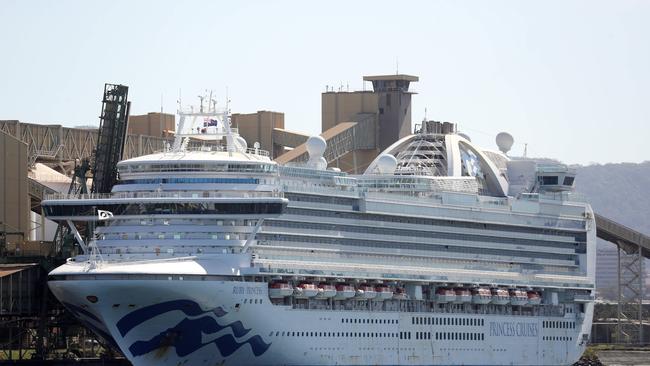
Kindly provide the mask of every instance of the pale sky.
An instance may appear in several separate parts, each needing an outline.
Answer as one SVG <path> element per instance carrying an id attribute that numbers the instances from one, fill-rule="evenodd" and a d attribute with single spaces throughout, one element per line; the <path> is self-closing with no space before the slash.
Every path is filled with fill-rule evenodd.
<path id="1" fill-rule="evenodd" d="M 516 137 L 512 153 L 519 156 L 527 142 L 529 156 L 556 158 L 568 163 L 642 162 L 650 158 L 650 1 L 363 1 L 46 1 L 0 0 L 0 118 L 68 126 L 98 124 L 104 82 L 128 84 L 133 115 L 160 110 L 162 98 L 164 112 L 174 112 L 180 88 L 184 102 L 192 101 L 206 89 L 213 89 L 222 102 L 228 87 L 234 114 L 266 110 L 285 112 L 286 128 L 315 134 L 320 132 L 321 95 L 326 85 L 349 86 L 350 90 L 363 89 L 362 75 L 395 73 L 398 59 L 399 72 L 420 76 L 420 82 L 411 85 L 418 94 L 413 97 L 413 123 L 421 121 L 427 108 L 427 118 L 454 122 L 483 148 L 496 149 L 493 136 L 504 130 Z"/>

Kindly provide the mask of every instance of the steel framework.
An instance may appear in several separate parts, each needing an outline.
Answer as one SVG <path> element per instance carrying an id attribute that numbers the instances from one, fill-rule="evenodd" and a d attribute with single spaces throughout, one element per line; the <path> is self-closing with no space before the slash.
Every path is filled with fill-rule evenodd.
<path id="1" fill-rule="evenodd" d="M 642 248 L 638 246 L 636 252 L 626 253 L 623 249 L 621 243 L 618 243 L 618 295 L 617 338 L 618 343 L 639 344 L 643 343 L 643 303 L 645 283 L 644 268 L 644 258 L 642 254 Z"/>
<path id="2" fill-rule="evenodd" d="M 128 87 L 123 85 L 105 84 L 101 116 L 97 144 L 94 156 L 94 161 L 92 165 L 93 177 L 91 192 L 96 193 L 105 193 L 110 192 L 117 179 L 117 164 L 121 159 L 123 149 L 125 142 L 130 104 L 128 101 Z"/>
<path id="3" fill-rule="evenodd" d="M 98 133 L 97 129 L 70 128 L 59 125 L 45 125 L 20 122 L 16 120 L 0 120 L 0 130 L 28 144 L 28 161 L 32 164 L 38 161 L 45 162 L 62 162 L 80 160 L 91 157 L 96 147 Z M 172 139 L 150 136 L 127 134 L 122 158 L 126 159 L 151 153 L 162 150 L 171 143 Z"/>

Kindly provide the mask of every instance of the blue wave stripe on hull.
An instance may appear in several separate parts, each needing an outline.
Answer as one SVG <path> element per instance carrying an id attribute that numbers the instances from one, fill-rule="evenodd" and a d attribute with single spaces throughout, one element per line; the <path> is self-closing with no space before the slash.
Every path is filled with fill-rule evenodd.
<path id="1" fill-rule="evenodd" d="M 144 307 L 128 314 L 119 320 L 116 325 L 121 335 L 124 336 L 131 330 L 146 321 L 162 314 L 172 311 L 181 311 L 188 316 L 196 316 L 208 313 L 213 313 L 216 317 L 221 317 L 227 314 L 221 307 L 207 311 L 202 310 L 198 303 L 190 300 L 173 300 Z"/>
<path id="2" fill-rule="evenodd" d="M 128 349 L 134 357 L 140 356 L 164 347 L 175 347 L 176 353 L 179 357 L 184 357 L 209 344 L 215 344 L 223 357 L 229 356 L 246 343 L 250 344 L 252 350 L 256 357 L 261 355 L 269 348 L 271 344 L 266 344 L 259 335 L 252 336 L 247 340 L 241 343 L 236 341 L 235 337 L 241 337 L 250 331 L 243 327 L 241 322 L 237 321 L 231 324 L 224 326 L 219 325 L 214 318 L 208 316 L 192 320 L 186 318 L 174 327 L 162 332 L 147 341 L 136 341 Z M 232 327 L 234 336 L 227 334 L 217 338 L 211 342 L 202 343 L 203 334 L 213 334 L 228 327 Z"/>
<path id="3" fill-rule="evenodd" d="M 184 357 L 207 345 L 212 344 L 216 346 L 223 357 L 229 356 L 244 345 L 249 344 L 254 355 L 258 356 L 266 352 L 271 345 L 264 342 L 261 336 L 255 335 L 240 343 L 237 339 L 243 337 L 249 333 L 251 329 L 247 329 L 241 321 L 237 320 L 225 325 L 220 325 L 217 319 L 229 314 L 220 307 L 206 311 L 202 310 L 198 303 L 190 300 L 174 300 L 151 305 L 135 310 L 121 318 L 116 325 L 120 333 L 123 337 L 133 329 L 146 321 L 168 312 L 175 311 L 182 311 L 186 316 L 199 317 L 195 319 L 184 318 L 176 325 L 161 332 L 148 340 L 140 340 L 133 342 L 128 349 L 135 358 L 159 349 L 174 347 L 178 357 Z M 229 327 L 233 333 L 223 335 L 209 342 L 203 343 L 203 336 L 217 333 Z"/>

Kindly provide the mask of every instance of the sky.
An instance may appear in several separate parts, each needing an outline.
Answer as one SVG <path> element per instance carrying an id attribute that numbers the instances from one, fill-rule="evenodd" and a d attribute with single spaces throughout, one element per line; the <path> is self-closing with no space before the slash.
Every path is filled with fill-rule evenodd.
<path id="1" fill-rule="evenodd" d="M 286 129 L 320 134 L 321 96 L 327 85 L 361 91 L 364 75 L 404 73 L 419 76 L 412 105 L 413 124 L 426 118 L 454 122 L 482 148 L 497 149 L 493 137 L 505 130 L 516 138 L 511 155 L 522 155 L 526 143 L 528 156 L 555 158 L 571 164 L 642 162 L 650 159 L 650 1 L 349 1 L 52 1 L 0 0 L 0 118 L 67 126 L 98 125 L 104 82 L 128 85 L 133 115 L 162 110 L 174 114 L 180 93 L 184 104 L 194 103 L 206 89 L 213 90 L 221 104 L 229 94 L 233 113 L 248 113 L 263 109 L 284 112 Z"/>

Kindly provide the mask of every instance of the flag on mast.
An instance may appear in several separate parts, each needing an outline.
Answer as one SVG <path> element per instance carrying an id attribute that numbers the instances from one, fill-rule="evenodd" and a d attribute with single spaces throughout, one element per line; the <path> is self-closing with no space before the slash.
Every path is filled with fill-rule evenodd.
<path id="1" fill-rule="evenodd" d="M 98 220 L 107 220 L 111 218 L 113 218 L 113 213 L 109 211 L 101 210 L 97 210 L 98 214 Z"/>

